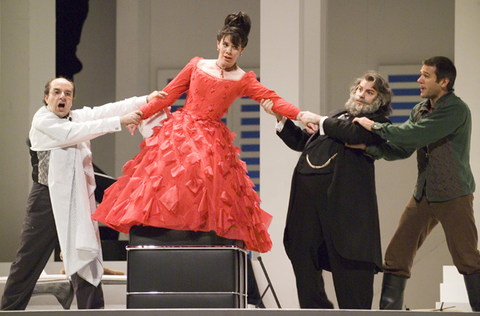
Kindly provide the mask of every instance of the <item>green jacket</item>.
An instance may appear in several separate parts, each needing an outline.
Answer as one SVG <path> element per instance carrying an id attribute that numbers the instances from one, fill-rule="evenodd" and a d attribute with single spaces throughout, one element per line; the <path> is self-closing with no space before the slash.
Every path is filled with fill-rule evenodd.
<path id="1" fill-rule="evenodd" d="M 431 107 L 429 100 L 425 100 L 415 106 L 412 110 L 408 121 L 397 126 L 386 123 L 382 124 L 376 122 L 373 126 L 372 131 L 389 141 L 379 146 L 371 146 L 367 147 L 366 153 L 377 159 L 383 158 L 387 160 L 394 160 L 407 158 L 417 151 L 418 178 L 414 191 L 414 196 L 417 200 L 421 199 L 424 190 L 428 201 L 433 202 L 447 201 L 458 197 L 473 193 L 475 189 L 475 184 L 469 161 L 471 133 L 471 114 L 467 104 L 453 93 L 449 92 L 443 96 Z"/>

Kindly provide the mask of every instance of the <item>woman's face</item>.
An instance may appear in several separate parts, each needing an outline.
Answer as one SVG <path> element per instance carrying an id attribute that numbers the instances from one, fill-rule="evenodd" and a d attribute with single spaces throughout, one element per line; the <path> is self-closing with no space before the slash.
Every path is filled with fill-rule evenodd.
<path id="1" fill-rule="evenodd" d="M 217 40 L 217 47 L 219 52 L 218 61 L 219 66 L 223 68 L 227 68 L 231 67 L 235 64 L 237 59 L 240 55 L 243 52 L 244 48 L 234 45 L 231 41 L 231 37 L 226 35 L 219 43 Z"/>

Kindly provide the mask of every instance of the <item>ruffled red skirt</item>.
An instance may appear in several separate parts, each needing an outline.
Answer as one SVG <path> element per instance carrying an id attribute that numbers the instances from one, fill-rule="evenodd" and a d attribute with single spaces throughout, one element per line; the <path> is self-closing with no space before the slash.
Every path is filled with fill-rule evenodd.
<path id="1" fill-rule="evenodd" d="M 156 127 L 153 135 L 141 143 L 141 152 L 124 165 L 122 176 L 105 191 L 104 198 L 92 218 L 116 230 L 127 233 L 133 225 L 143 225 L 178 230 L 203 231 L 215 231 L 218 236 L 244 241 L 247 249 L 262 252 L 270 251 L 272 244 L 267 230 L 273 217 L 259 207 L 260 200 L 253 188 L 253 183 L 247 175 L 246 164 L 238 158 L 240 150 L 233 145 L 234 134 L 221 122 L 209 120 L 194 119 L 183 110 L 178 110 L 160 127 Z"/>

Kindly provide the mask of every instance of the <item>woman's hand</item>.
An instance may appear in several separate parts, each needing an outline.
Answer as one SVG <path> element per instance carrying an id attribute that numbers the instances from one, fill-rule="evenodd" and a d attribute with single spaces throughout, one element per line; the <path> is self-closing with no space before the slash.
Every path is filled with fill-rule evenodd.
<path id="1" fill-rule="evenodd" d="M 126 127 L 132 136 L 134 135 L 137 128 L 137 125 L 133 124 L 130 124 L 126 126 Z"/>
<path id="2" fill-rule="evenodd" d="M 276 117 L 278 123 L 279 122 L 283 119 L 283 116 L 277 113 L 272 110 L 273 106 L 273 101 L 272 101 L 269 99 L 262 99 L 260 103 L 260 105 L 264 108 L 265 112 L 272 115 Z"/>
<path id="3" fill-rule="evenodd" d="M 297 117 L 297 120 L 299 120 L 306 126 L 307 132 L 312 133 L 310 134 L 317 132 L 319 128 L 319 124 L 322 117 L 320 115 L 313 113 L 309 111 L 301 111 Z"/>
<path id="4" fill-rule="evenodd" d="M 147 97 L 147 103 L 151 101 L 153 98 L 158 97 L 163 99 L 169 94 L 163 91 L 152 91 Z"/>
<path id="5" fill-rule="evenodd" d="M 143 115 L 142 111 L 137 110 L 130 113 L 124 115 L 120 117 L 120 121 L 122 125 L 126 125 L 127 128 L 132 136 L 134 135 L 137 128 L 137 126 L 140 122 Z"/>

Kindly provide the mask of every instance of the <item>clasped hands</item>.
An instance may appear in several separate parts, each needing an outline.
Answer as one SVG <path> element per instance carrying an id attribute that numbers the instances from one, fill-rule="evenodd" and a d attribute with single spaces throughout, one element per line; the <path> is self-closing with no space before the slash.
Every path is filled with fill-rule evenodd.
<path id="1" fill-rule="evenodd" d="M 305 126 L 308 132 L 312 134 L 318 131 L 318 126 L 322 117 L 322 116 L 313 113 L 308 111 L 301 111 L 298 115 L 296 119 L 301 121 Z M 260 105 L 264 108 L 265 112 L 272 115 L 276 117 L 277 121 L 280 122 L 283 118 L 283 116 L 273 111 L 273 102 L 269 99 L 261 99 Z"/>
<path id="2" fill-rule="evenodd" d="M 121 124 L 125 125 L 132 136 L 134 135 L 138 125 L 141 121 L 143 114 L 140 110 L 136 110 L 136 111 L 131 112 L 120 117 L 120 120 Z M 169 94 L 163 91 L 152 91 L 147 97 L 147 103 L 151 101 L 152 99 L 157 97 L 160 98 L 164 99 L 166 95 L 168 95 Z"/>
<path id="3" fill-rule="evenodd" d="M 312 113 L 308 111 L 301 111 L 297 117 L 306 127 L 307 131 L 310 133 L 317 131 L 321 120 L 322 116 Z M 353 123 L 357 123 L 361 125 L 366 129 L 371 130 L 371 126 L 370 122 L 374 122 L 364 117 L 359 118 L 354 118 Z M 365 144 L 350 144 L 344 143 L 345 146 L 350 148 L 363 150 L 367 149 Z M 312 129 L 316 128 L 316 130 Z"/>
<path id="4" fill-rule="evenodd" d="M 322 116 L 311 112 L 309 111 L 302 111 L 297 115 L 297 120 L 300 120 L 302 123 L 306 128 L 309 133 L 314 133 L 318 131 L 320 122 L 322 118 Z"/>
<path id="5" fill-rule="evenodd" d="M 307 111 L 301 111 L 298 115 L 296 119 L 301 121 L 305 126 L 308 133 L 312 134 L 318 131 L 320 122 L 323 116 Z M 264 109 L 266 113 L 276 116 L 277 122 L 280 122 L 283 118 L 283 116 L 273 111 L 273 102 L 268 99 L 264 99 L 259 103 Z M 368 130 L 371 130 L 372 121 L 364 117 L 360 118 L 355 118 L 352 123 L 357 123 L 361 125 Z M 345 144 L 346 147 L 357 149 L 366 150 L 366 144 L 357 144 L 353 145 L 349 144 Z"/>
<path id="6" fill-rule="evenodd" d="M 307 111 L 301 111 L 297 117 L 297 120 L 299 120 L 306 126 L 312 128 L 314 125 L 318 130 L 318 126 L 322 117 L 323 116 Z M 367 130 L 371 132 L 374 121 L 371 120 L 366 117 L 355 117 L 352 122 L 352 123 L 356 123 L 360 125 L 366 129 Z"/>

